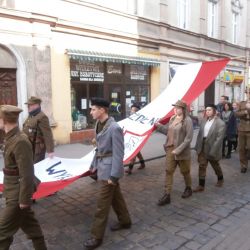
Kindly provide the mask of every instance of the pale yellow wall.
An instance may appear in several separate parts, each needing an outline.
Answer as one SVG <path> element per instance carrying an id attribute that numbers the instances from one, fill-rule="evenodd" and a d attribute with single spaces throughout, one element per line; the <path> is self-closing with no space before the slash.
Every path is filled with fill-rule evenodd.
<path id="1" fill-rule="evenodd" d="M 151 101 L 155 99 L 160 93 L 160 67 L 151 67 Z"/>
<path id="2" fill-rule="evenodd" d="M 65 51 L 58 51 L 51 47 L 51 53 L 52 89 L 52 97 L 53 113 L 55 121 L 57 125 L 53 130 L 54 137 L 57 144 L 64 144 L 70 142 L 70 134 L 72 131 L 71 110 L 70 81 L 70 72 L 69 59 Z"/>

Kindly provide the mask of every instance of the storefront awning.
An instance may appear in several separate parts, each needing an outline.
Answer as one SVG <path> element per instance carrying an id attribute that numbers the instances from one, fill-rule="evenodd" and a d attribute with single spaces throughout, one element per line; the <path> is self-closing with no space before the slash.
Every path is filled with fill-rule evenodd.
<path id="1" fill-rule="evenodd" d="M 135 64 L 151 66 L 158 66 L 160 65 L 160 61 L 156 59 L 152 58 L 140 57 L 134 57 L 122 55 L 106 53 L 95 52 L 91 51 L 75 50 L 71 49 L 67 49 L 67 53 L 72 60 L 76 60 L 96 62 L 109 62 L 118 63 L 131 64 Z"/>

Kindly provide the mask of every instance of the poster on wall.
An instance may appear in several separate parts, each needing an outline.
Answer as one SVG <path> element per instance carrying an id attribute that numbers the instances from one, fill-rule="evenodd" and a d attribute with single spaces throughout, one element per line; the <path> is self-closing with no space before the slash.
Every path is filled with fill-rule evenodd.
<path id="1" fill-rule="evenodd" d="M 97 62 L 86 62 L 78 61 L 80 62 L 71 61 L 70 66 L 70 70 L 71 80 L 75 81 L 86 82 L 104 82 L 104 67 L 103 63 Z"/>

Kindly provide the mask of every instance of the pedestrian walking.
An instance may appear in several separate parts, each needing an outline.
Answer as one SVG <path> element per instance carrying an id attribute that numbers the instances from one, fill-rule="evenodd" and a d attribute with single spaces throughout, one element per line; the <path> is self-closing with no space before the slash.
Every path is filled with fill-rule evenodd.
<path id="1" fill-rule="evenodd" d="M 223 140 L 222 153 L 222 157 L 224 157 L 228 159 L 231 158 L 231 153 L 233 144 L 236 140 L 237 128 L 237 124 L 236 117 L 233 110 L 232 104 L 228 102 L 224 104 L 224 109 L 222 113 L 222 120 L 225 122 L 226 126 L 226 130 L 225 135 Z M 227 154 L 226 151 L 226 147 L 227 149 Z"/>
<path id="2" fill-rule="evenodd" d="M 222 117 L 222 113 L 224 109 L 224 104 L 228 102 L 229 101 L 229 97 L 224 95 L 223 94 L 220 98 L 220 102 L 216 105 L 217 114 L 220 118 Z"/>
<path id="3" fill-rule="evenodd" d="M 90 114 L 92 115 L 93 119 L 97 120 L 95 129 L 96 135 L 96 150 L 90 169 L 91 173 L 97 171 L 97 175 L 100 186 L 99 195 L 97 202 L 97 207 L 94 218 L 94 221 L 91 227 L 91 238 L 84 242 L 85 249 L 94 249 L 102 244 L 104 234 L 108 218 L 110 207 L 112 206 L 118 218 L 118 222 L 110 226 L 110 230 L 114 231 L 122 229 L 127 229 L 131 227 L 131 221 L 129 213 L 119 185 L 119 180 L 124 174 L 123 162 L 124 152 L 124 141 L 123 132 L 120 126 L 115 121 L 113 117 L 109 117 L 108 112 L 109 106 L 109 102 L 102 98 L 96 98 L 91 100 L 91 110 Z"/>
<path id="4" fill-rule="evenodd" d="M 138 168 L 140 170 L 145 168 L 145 162 L 141 152 L 139 151 L 136 156 L 132 159 L 131 158 L 127 171 L 126 169 L 126 173 L 129 175 L 132 174 L 132 171 L 137 157 L 139 159 L 140 165 Z M 140 106 L 138 104 L 134 104 L 129 108 L 131 108 L 130 115 L 131 115 L 139 111 L 140 110 Z"/>
<path id="5" fill-rule="evenodd" d="M 42 231 L 31 207 L 32 201 L 32 196 L 36 189 L 38 182 L 34 175 L 33 159 L 32 146 L 26 135 L 19 130 L 18 125 L 18 121 L 19 113 L 23 111 L 16 106 L 8 105 L 2 105 L 0 108 L 0 129 L 5 131 L 4 156 L 4 166 L 3 170 L 4 176 L 4 188 L 3 195 L 6 200 L 6 207 L 1 211 L 0 218 L 0 250 L 8 250 L 13 240 L 14 234 L 21 228 L 28 238 L 32 240 L 34 249 L 39 250 L 45 250 L 47 249 Z"/>
<path id="6" fill-rule="evenodd" d="M 234 114 L 235 114 L 237 127 L 236 132 L 235 140 L 233 141 L 232 150 L 231 152 L 235 152 L 237 150 L 238 144 L 238 128 L 240 120 L 239 117 L 236 116 L 236 111 L 238 111 L 239 105 L 239 103 L 237 102 L 233 102 L 232 105 Z"/>
<path id="7" fill-rule="evenodd" d="M 192 192 L 191 185 L 192 187 L 190 171 L 191 165 L 191 152 L 190 145 L 192 140 L 193 134 L 193 126 L 192 121 L 187 112 L 187 106 L 185 102 L 179 99 L 174 105 L 173 103 L 175 114 L 171 118 L 168 125 L 164 126 L 159 123 L 156 123 L 157 130 L 167 135 L 166 142 L 164 146 L 166 153 L 166 170 L 165 191 L 163 195 L 159 200 L 157 204 L 160 206 L 171 203 L 171 199 L 170 195 L 172 190 L 173 182 L 173 176 L 177 166 L 178 165 L 182 174 L 184 178 L 185 184 L 185 189 L 182 195 L 182 198 L 189 198 L 192 194 Z"/>
<path id="8" fill-rule="evenodd" d="M 238 143 L 239 151 L 239 156 L 241 169 L 241 173 L 245 173 L 247 172 L 248 164 L 248 152 L 250 149 L 250 90 L 248 87 L 246 90 L 247 100 L 245 101 L 240 102 L 239 105 L 238 111 L 235 112 L 236 117 L 240 119 L 238 127 L 238 137 L 239 145 Z"/>
<path id="9" fill-rule="evenodd" d="M 46 151 L 51 159 L 54 155 L 54 143 L 52 131 L 49 123 L 49 119 L 41 109 L 41 103 L 42 101 L 39 97 L 31 96 L 27 102 L 28 108 L 29 116 L 25 121 L 23 125 L 23 131 L 28 137 L 32 144 L 33 151 L 34 155 L 34 163 L 40 162 L 45 159 L 45 155 Z"/>
<path id="10" fill-rule="evenodd" d="M 216 114 L 216 107 L 213 103 L 206 106 L 206 117 L 202 120 L 199 131 L 195 148 L 197 152 L 198 156 L 199 170 L 198 174 L 199 178 L 199 185 L 192 192 L 200 192 L 204 191 L 205 187 L 206 170 L 209 162 L 213 168 L 218 179 L 216 185 L 217 187 L 221 187 L 224 181 L 223 174 L 219 161 L 222 157 L 222 145 L 225 132 L 225 124 Z"/>

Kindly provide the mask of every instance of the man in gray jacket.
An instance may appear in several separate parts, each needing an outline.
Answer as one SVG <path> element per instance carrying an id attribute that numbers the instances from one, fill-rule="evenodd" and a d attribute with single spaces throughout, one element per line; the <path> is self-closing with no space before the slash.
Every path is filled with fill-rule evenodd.
<path id="1" fill-rule="evenodd" d="M 209 162 L 213 168 L 218 179 L 216 186 L 221 187 L 224 181 L 223 177 L 223 173 L 219 163 L 219 161 L 222 157 L 222 145 L 225 132 L 225 123 L 220 118 L 216 116 L 216 107 L 213 103 L 206 106 L 206 117 L 202 120 L 198 136 L 197 135 L 196 150 L 198 155 L 199 171 L 199 185 L 192 192 L 200 192 L 204 191 L 205 185 L 206 170 Z"/>
<path id="2" fill-rule="evenodd" d="M 112 225 L 110 229 L 113 231 L 130 228 L 131 226 L 131 221 L 129 213 L 118 182 L 124 173 L 123 163 L 124 151 L 124 141 L 123 132 L 120 126 L 116 123 L 114 119 L 108 116 L 109 102 L 102 98 L 96 98 L 91 100 L 91 110 L 90 114 L 92 115 L 93 119 L 97 120 L 95 131 L 96 131 L 96 144 L 97 146 L 95 155 L 90 167 L 90 171 L 93 172 L 97 171 L 98 180 L 100 181 L 100 189 L 94 221 L 91 228 L 91 238 L 84 242 L 85 249 L 94 249 L 103 243 L 102 242 L 109 214 L 110 206 L 112 206 L 117 216 L 119 222 Z"/>

